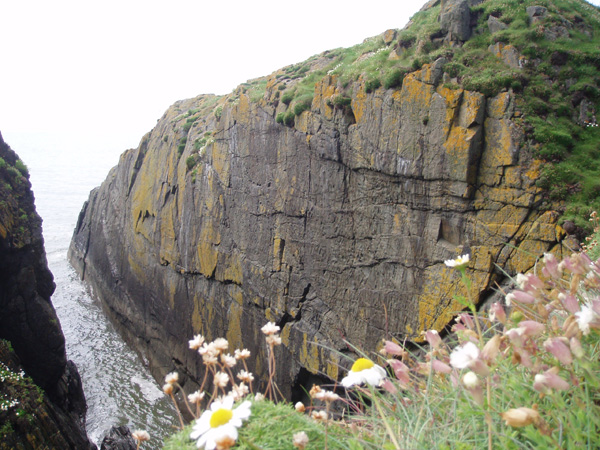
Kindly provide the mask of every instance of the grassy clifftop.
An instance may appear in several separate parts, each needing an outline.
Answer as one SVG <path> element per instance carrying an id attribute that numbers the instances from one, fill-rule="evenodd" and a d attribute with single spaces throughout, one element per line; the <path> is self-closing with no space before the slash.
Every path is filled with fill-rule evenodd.
<path id="1" fill-rule="evenodd" d="M 338 93 L 329 99 L 329 106 L 347 111 L 350 122 L 353 116 L 352 101 L 356 83 L 364 84 L 367 92 L 401 88 L 405 75 L 437 60 L 444 71 L 442 82 L 446 88 L 478 91 L 490 98 L 503 91 L 513 90 L 516 100 L 516 123 L 525 133 L 525 151 L 544 162 L 537 184 L 547 191 L 546 201 L 563 212 L 562 221 L 572 220 L 584 231 L 589 232 L 588 214 L 600 207 L 600 149 L 596 113 L 600 105 L 600 10 L 582 0 L 490 0 L 472 1 L 429 1 L 404 29 L 387 31 L 350 48 L 329 50 L 300 63 L 283 68 L 268 76 L 242 83 L 230 96 L 209 99 L 215 115 L 219 116 L 223 104 L 235 103 L 244 92 L 252 101 L 273 107 L 277 122 L 294 127 L 296 118 L 311 107 L 315 92 L 315 84 L 325 76 L 336 76 Z M 187 121 L 188 130 L 201 115 L 192 110 Z"/>

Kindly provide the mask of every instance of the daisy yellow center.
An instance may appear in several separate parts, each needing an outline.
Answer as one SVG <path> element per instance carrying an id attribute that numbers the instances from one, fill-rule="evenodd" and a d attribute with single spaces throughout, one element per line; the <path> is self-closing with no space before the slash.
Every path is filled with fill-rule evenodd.
<path id="1" fill-rule="evenodd" d="M 221 408 L 212 413 L 210 420 L 210 424 L 211 428 L 215 428 L 223 425 L 228 423 L 231 419 L 233 415 L 232 410 L 228 409 Z"/>
<path id="2" fill-rule="evenodd" d="M 365 358 L 360 358 L 356 360 L 351 369 L 352 372 L 360 372 L 371 368 L 375 365 L 374 364 L 373 362 Z"/>

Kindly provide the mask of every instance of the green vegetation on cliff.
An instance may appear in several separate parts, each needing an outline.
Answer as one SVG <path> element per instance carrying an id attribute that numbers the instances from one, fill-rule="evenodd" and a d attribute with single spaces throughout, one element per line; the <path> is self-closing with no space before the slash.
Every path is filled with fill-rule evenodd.
<path id="1" fill-rule="evenodd" d="M 587 220 L 592 211 L 600 208 L 600 131 L 597 126 L 596 112 L 600 106 L 600 11 L 582 0 L 487 0 L 482 2 L 468 1 L 470 15 L 464 26 L 470 30 L 466 40 L 456 36 L 456 17 L 451 17 L 449 25 L 440 20 L 440 13 L 449 14 L 464 1 L 448 1 L 444 12 L 440 1 L 431 2 L 413 17 L 406 29 L 388 31 L 351 48 L 330 50 L 274 73 L 267 84 L 263 78 L 246 83 L 236 93 L 252 91 L 251 100 L 286 104 L 288 112 L 278 109 L 277 122 L 292 126 L 294 117 L 306 110 L 313 97 L 315 84 L 327 75 L 338 76 L 337 83 L 346 98 L 351 98 L 357 83 L 365 83 L 367 92 L 383 89 L 399 89 L 406 74 L 442 58 L 444 87 L 481 92 L 489 98 L 509 89 L 515 94 L 516 117 L 515 122 L 525 134 L 524 150 L 544 163 L 537 184 L 546 190 L 547 207 L 554 207 L 561 202 L 562 221 L 572 220 L 586 232 L 592 231 Z M 279 89 L 283 94 L 271 95 Z"/>

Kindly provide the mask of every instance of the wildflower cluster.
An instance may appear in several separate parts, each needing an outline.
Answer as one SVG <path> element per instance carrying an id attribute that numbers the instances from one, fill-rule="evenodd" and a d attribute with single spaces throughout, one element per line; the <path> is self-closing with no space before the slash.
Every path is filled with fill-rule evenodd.
<path id="1" fill-rule="evenodd" d="M 0 411 L 7 411 L 12 408 L 18 405 L 19 401 L 15 399 L 12 399 L 6 396 L 2 396 L 1 398 L 0 396 Z"/>
<path id="2" fill-rule="evenodd" d="M 577 253 L 559 263 L 554 255 L 546 254 L 535 272 L 516 276 L 516 288 L 505 294 L 505 302 L 494 303 L 487 313 L 480 313 L 469 298 L 459 299 L 470 311 L 459 314 L 448 338 L 443 340 L 435 329 L 423 334 L 428 345 L 424 357 L 413 356 L 405 347 L 391 341 L 385 341 L 382 353 L 391 359 L 385 361 L 390 378 L 384 378 L 377 383 L 384 391 L 370 389 L 371 414 L 376 414 L 383 423 L 384 437 L 375 433 L 370 438 L 382 445 L 389 441 L 397 448 L 433 448 L 439 446 L 441 429 L 448 448 L 454 448 L 448 436 L 452 435 L 461 442 L 467 441 L 475 448 L 492 448 L 535 447 L 542 444 L 552 448 L 598 447 L 600 424 L 598 400 L 600 396 L 600 367 L 598 346 L 600 333 L 600 261 L 593 262 L 585 253 Z M 466 273 L 470 255 L 464 255 L 445 264 L 460 271 L 464 283 L 469 283 Z M 342 384 L 349 385 L 355 370 L 354 366 Z M 421 430 L 426 422 L 428 432 L 415 435 L 415 429 Z M 393 426 L 389 422 L 389 417 L 397 417 L 399 422 Z M 359 358 L 355 364 L 372 366 Z"/>
<path id="3" fill-rule="evenodd" d="M 246 399 L 253 393 L 254 376 L 249 370 L 247 362 L 251 355 L 248 349 L 236 349 L 231 354 L 227 339 L 218 338 L 209 343 L 202 335 L 196 335 L 188 342 L 189 348 L 199 353 L 205 368 L 204 377 L 197 392 L 181 397 L 194 421 L 189 438 L 195 441 L 198 448 L 213 449 L 229 449 L 238 441 L 238 430 L 251 415 L 252 401 Z M 275 357 L 274 348 L 281 344 L 280 327 L 271 322 L 262 327 L 267 347 L 269 368 L 269 378 L 265 394 L 271 399 L 277 398 L 277 393 L 282 398 L 274 380 L 275 372 Z M 182 430 L 185 425 L 175 397 L 178 391 L 183 392 L 178 373 L 174 372 L 166 376 L 163 391 L 172 398 L 178 413 Z M 253 396 L 253 401 L 260 401 L 266 397 L 260 393 Z M 204 404 L 208 405 L 207 409 L 201 412 Z"/>
<path id="4" fill-rule="evenodd" d="M 0 362 L 0 382 L 11 382 L 15 383 L 24 380 L 25 374 L 23 370 L 21 370 L 18 372 L 14 372 L 8 367 L 4 363 Z"/>

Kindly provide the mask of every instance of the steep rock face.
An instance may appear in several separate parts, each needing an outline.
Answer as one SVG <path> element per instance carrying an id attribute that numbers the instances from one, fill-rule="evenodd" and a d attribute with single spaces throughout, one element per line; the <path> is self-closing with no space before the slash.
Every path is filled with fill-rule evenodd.
<path id="1" fill-rule="evenodd" d="M 85 415 L 86 405 L 77 369 L 73 363 L 67 361 L 64 344 L 64 337 L 50 298 L 54 290 L 53 278 L 47 266 L 43 242 L 40 217 L 36 213 L 26 167 L 0 136 L 0 339 L 4 340 L 0 350 L 1 369 L 12 374 L 2 386 L 2 399 L 18 401 L 19 405 L 0 412 L 0 423 L 4 424 L 1 448 L 71 448 L 76 449 L 95 448 L 88 441 L 83 424 Z M 27 383 L 17 376 L 21 370 L 38 386 L 46 392 L 31 397 Z M 33 420 L 27 420 L 15 413 L 20 409 L 33 415 Z"/>
<path id="2" fill-rule="evenodd" d="M 561 251 L 562 229 L 556 225 L 557 213 L 539 211 L 538 164 L 521 151 L 522 133 L 513 121 L 514 99 L 510 90 L 490 99 L 476 92 L 441 86 L 443 59 L 407 76 L 400 90 L 380 88 L 368 93 L 363 80 L 353 84 L 351 105 L 337 106 L 331 101 L 343 91 L 335 76 L 325 76 L 317 85 L 310 110 L 302 113 L 291 127 L 274 120 L 279 112 L 276 73 L 269 77 L 263 99 L 254 101 L 240 91 L 235 98 L 200 97 L 175 103 L 136 149 L 126 151 L 101 187 L 93 191 L 80 216 L 70 250 L 71 261 L 105 304 L 107 311 L 134 345 L 146 355 L 157 378 L 174 368 L 197 379 L 201 374 L 200 362 L 185 346 L 193 334 L 228 338 L 232 347 L 249 347 L 256 357 L 253 370 L 264 375 L 266 350 L 259 328 L 269 319 L 281 325 L 284 345 L 279 350 L 279 382 L 289 396 L 291 386 L 307 383 L 312 373 L 338 378 L 340 354 L 352 352 L 346 341 L 365 350 L 375 349 L 382 338 L 419 339 L 422 329 L 442 329 L 461 307 L 452 297 L 463 289 L 454 273 L 442 263 L 462 252 L 471 254 L 472 296 L 480 302 L 503 277 L 497 266 L 511 273 L 530 269 L 541 251 Z"/>

